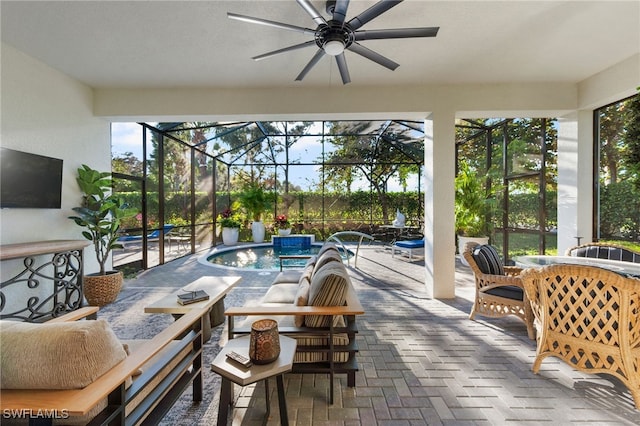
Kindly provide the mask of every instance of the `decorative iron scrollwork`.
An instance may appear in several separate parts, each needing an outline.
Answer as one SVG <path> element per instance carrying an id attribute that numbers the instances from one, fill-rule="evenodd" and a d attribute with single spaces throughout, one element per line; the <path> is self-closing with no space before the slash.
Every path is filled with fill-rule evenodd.
<path id="1" fill-rule="evenodd" d="M 33 322 L 38 322 L 65 314 L 82 306 L 83 298 L 82 278 L 83 250 L 71 250 L 53 254 L 51 260 L 39 264 L 35 256 L 28 256 L 23 259 L 24 269 L 16 275 L 0 284 L 0 318 Z M 25 301 L 22 308 L 14 295 L 18 296 Z M 11 305 L 7 304 L 7 293 L 11 293 Z M 18 309 L 12 312 L 5 312 L 6 309 Z M 46 286 L 51 285 L 50 291 Z"/>

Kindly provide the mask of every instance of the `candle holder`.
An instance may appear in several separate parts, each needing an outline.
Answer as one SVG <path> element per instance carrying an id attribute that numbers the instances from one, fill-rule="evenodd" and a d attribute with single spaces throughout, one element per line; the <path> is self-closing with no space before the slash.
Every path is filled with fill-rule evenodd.
<path id="1" fill-rule="evenodd" d="M 280 351 L 280 345 L 277 321 L 269 319 L 262 319 L 252 323 L 250 336 L 249 357 L 254 364 L 267 364 L 273 362 L 279 357 Z"/>

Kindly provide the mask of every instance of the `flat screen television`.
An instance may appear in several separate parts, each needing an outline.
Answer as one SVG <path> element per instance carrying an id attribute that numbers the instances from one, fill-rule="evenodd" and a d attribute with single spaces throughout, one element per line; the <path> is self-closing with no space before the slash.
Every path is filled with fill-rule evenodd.
<path id="1" fill-rule="evenodd" d="M 4 148 L 0 148 L 0 208 L 28 208 L 61 209 L 61 203 L 63 160 Z"/>

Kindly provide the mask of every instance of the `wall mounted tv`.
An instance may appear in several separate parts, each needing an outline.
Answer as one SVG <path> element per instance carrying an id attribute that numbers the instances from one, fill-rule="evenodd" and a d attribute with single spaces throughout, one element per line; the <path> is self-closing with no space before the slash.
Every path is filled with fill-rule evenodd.
<path id="1" fill-rule="evenodd" d="M 0 148 L 0 208 L 28 208 L 61 209 L 61 201 L 63 160 L 4 148 Z"/>

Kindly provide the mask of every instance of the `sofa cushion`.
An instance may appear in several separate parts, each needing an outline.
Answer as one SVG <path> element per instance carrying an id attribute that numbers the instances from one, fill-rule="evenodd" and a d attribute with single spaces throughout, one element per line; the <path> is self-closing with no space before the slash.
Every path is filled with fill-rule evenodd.
<path id="1" fill-rule="evenodd" d="M 1 365 L 0 380 L 2 389 L 74 389 L 86 387 L 127 357 L 123 346 L 105 320 L 86 320 L 63 323 L 38 324 L 10 321 L 2 321 L 0 328 L 0 361 Z"/>
<path id="2" fill-rule="evenodd" d="M 299 280 L 298 283 L 301 284 L 305 279 L 310 282 L 313 273 L 315 268 L 315 262 L 314 264 L 310 264 L 306 266 L 303 270 Z"/>
<path id="3" fill-rule="evenodd" d="M 346 299 L 346 292 L 350 279 L 344 265 L 341 263 L 329 263 L 325 265 L 313 275 L 310 286 L 309 301 L 309 306 L 344 306 Z M 309 327 L 328 327 L 332 318 L 329 316 L 316 316 L 306 316 L 305 321 L 305 325 Z M 341 317 L 336 317 L 336 321 L 344 320 Z M 334 326 L 338 324 L 334 322 Z"/>
<path id="4" fill-rule="evenodd" d="M 321 256 L 324 252 L 332 250 L 338 252 L 339 254 L 339 250 L 335 243 L 331 242 L 325 242 L 318 251 L 317 256 Z"/>
<path id="5" fill-rule="evenodd" d="M 315 255 L 310 256 L 306 263 L 305 262 L 305 267 L 310 266 L 316 265 L 315 264 L 317 260 L 317 254 Z"/>
<path id="6" fill-rule="evenodd" d="M 310 283 L 309 278 L 303 277 L 299 283 L 297 292 L 295 298 L 294 302 L 296 306 L 307 306 L 309 298 L 310 290 Z M 296 315 L 294 318 L 294 323 L 296 327 L 302 327 L 304 324 L 305 317 L 301 315 Z"/>
<path id="7" fill-rule="evenodd" d="M 340 254 L 337 250 L 328 250 L 318 257 L 317 261 L 316 261 L 312 275 L 312 279 L 315 274 L 324 266 L 328 264 L 336 261 L 339 265 L 343 266 L 343 262 L 342 258 Z"/>
<path id="8" fill-rule="evenodd" d="M 513 300 L 522 301 L 524 298 L 524 290 L 517 286 L 501 286 L 499 287 L 491 288 L 484 293 Z"/>
<path id="9" fill-rule="evenodd" d="M 300 279 L 303 271 L 299 270 L 286 270 L 279 273 L 271 284 L 292 283 L 297 283 Z"/>
<path id="10" fill-rule="evenodd" d="M 298 269 L 281 271 L 276 277 L 272 283 L 272 284 L 287 283 L 298 283 L 307 270 L 309 275 L 312 273 L 317 259 L 316 255 L 309 257 L 306 263 L 303 270 Z"/>
<path id="11" fill-rule="evenodd" d="M 329 353 L 325 351 L 319 352 L 309 352 L 301 351 L 295 353 L 294 359 L 294 363 L 306 363 L 329 362 Z M 290 336 L 291 337 L 296 339 L 298 346 L 329 346 L 329 338 L 321 336 L 295 334 Z M 349 344 L 349 336 L 345 333 L 338 333 L 333 336 L 333 346 L 344 346 Z M 344 352 L 340 351 L 333 354 L 333 362 L 348 362 L 350 354 L 347 350 Z"/>
<path id="12" fill-rule="evenodd" d="M 299 286 L 298 281 L 293 283 L 283 283 L 275 284 L 271 285 L 261 300 L 261 304 L 267 303 L 276 304 L 289 304 L 294 303 L 297 291 Z"/>
<path id="13" fill-rule="evenodd" d="M 425 244 L 424 238 L 419 240 L 408 240 L 396 241 L 395 245 L 402 248 L 414 249 L 419 248 L 423 248 Z"/>
<path id="14" fill-rule="evenodd" d="M 505 275 L 504 265 L 497 252 L 491 245 L 486 244 L 484 245 L 478 245 L 473 249 L 472 256 L 481 272 L 485 274 L 496 275 Z"/>

